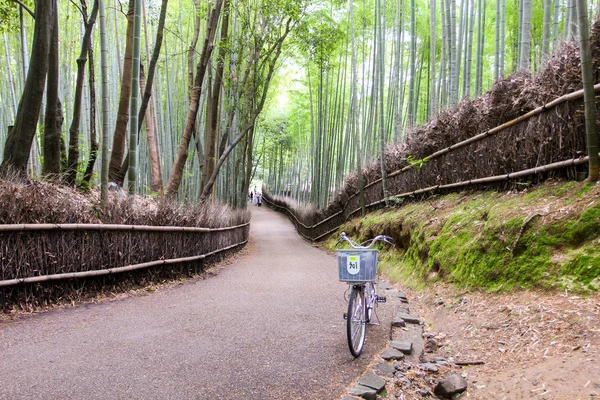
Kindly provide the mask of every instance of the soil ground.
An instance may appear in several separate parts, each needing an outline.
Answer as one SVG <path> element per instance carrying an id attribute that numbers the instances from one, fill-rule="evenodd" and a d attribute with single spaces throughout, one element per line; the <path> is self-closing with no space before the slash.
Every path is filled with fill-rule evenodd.
<path id="1" fill-rule="evenodd" d="M 407 291 L 413 310 L 426 321 L 425 332 L 437 333 L 441 346 L 434 354 L 424 354 L 425 359 L 438 355 L 455 362 L 467 362 L 482 361 L 483 365 L 464 366 L 459 370 L 469 381 L 469 388 L 461 398 L 484 399 L 561 399 L 568 400 L 600 398 L 600 295 L 580 296 L 567 292 L 555 293 L 524 291 L 507 294 L 476 292 L 461 292 L 441 284 L 422 292 Z"/>

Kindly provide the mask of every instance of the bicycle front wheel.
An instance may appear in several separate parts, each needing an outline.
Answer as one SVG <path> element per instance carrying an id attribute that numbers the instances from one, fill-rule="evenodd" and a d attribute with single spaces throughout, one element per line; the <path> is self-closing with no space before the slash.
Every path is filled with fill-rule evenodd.
<path id="1" fill-rule="evenodd" d="M 365 293 L 363 288 L 359 286 L 353 286 L 348 305 L 347 322 L 347 335 L 348 343 L 351 354 L 355 357 L 359 357 L 364 345 L 366 333 L 366 314 Z"/>

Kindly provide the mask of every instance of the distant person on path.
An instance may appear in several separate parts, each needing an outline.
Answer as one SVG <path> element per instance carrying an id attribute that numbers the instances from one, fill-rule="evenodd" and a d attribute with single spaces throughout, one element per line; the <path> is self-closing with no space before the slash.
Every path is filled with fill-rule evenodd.
<path id="1" fill-rule="evenodd" d="M 253 191 L 250 191 L 249 196 L 250 202 L 254 202 L 253 201 L 254 194 Z"/>
<path id="2" fill-rule="evenodd" d="M 262 195 L 261 193 L 257 193 L 256 196 L 257 203 L 258 207 L 261 207 L 262 205 Z"/>

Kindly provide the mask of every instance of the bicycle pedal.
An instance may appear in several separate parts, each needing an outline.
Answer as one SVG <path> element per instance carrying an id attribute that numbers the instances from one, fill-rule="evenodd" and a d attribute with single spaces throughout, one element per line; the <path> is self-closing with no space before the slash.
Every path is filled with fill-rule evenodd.
<path id="1" fill-rule="evenodd" d="M 377 302 L 380 303 L 386 303 L 386 296 L 378 296 L 377 298 Z"/>
<path id="2" fill-rule="evenodd" d="M 343 319 L 346 320 L 347 320 L 347 313 L 345 313 L 347 312 L 343 313 Z"/>

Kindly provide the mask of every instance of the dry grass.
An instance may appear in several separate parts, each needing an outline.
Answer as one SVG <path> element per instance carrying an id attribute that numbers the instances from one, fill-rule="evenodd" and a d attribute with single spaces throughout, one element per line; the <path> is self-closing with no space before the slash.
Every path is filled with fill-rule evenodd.
<path id="1" fill-rule="evenodd" d="M 60 231 L 0 232 L 0 280 L 97 270 L 161 260 L 195 256 L 215 251 L 248 240 L 248 226 L 234 230 L 205 233 L 174 232 L 88 231 Z M 67 187 L 52 183 L 37 181 L 26 183 L 11 179 L 0 180 L 0 224 L 63 223 L 99 223 L 129 225 L 177 226 L 218 228 L 241 225 L 249 221 L 249 211 L 235 211 L 226 205 L 215 203 L 191 204 L 178 204 L 138 197 L 122 198 L 112 192 L 106 211 L 100 207 L 98 193 L 83 194 Z M 198 262 L 181 264 L 106 277 L 13 286 L 0 289 L 0 309 L 32 309 L 63 301 L 76 301 L 104 291 L 124 292 L 135 286 L 200 272 L 204 269 L 205 263 Z"/>

